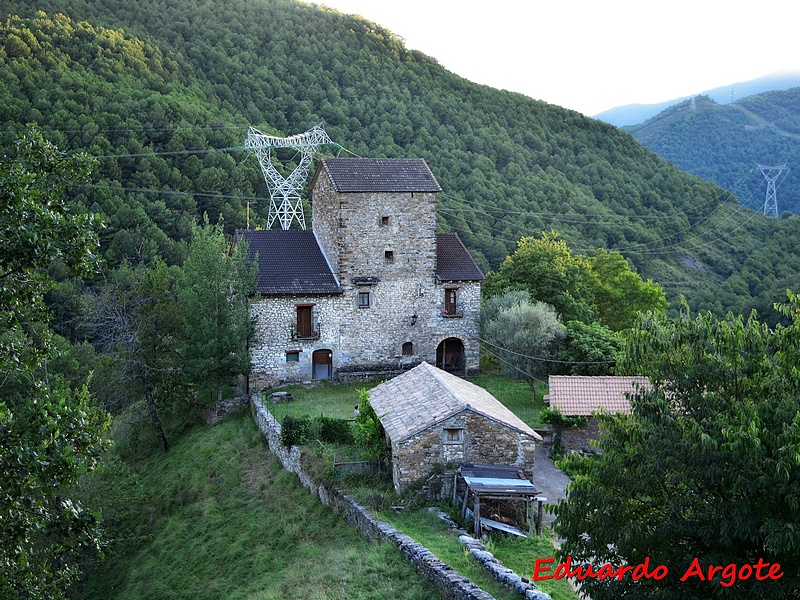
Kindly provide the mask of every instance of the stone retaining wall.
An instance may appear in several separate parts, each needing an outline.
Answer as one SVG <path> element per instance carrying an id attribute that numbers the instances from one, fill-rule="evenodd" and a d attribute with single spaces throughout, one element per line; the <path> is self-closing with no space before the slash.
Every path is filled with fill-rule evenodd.
<path id="1" fill-rule="evenodd" d="M 297 474 L 302 484 L 325 505 L 339 511 L 346 520 L 370 540 L 376 541 L 387 540 L 393 543 L 401 553 L 417 570 L 423 577 L 432 582 L 444 598 L 456 600 L 492 600 L 493 597 L 439 559 L 429 550 L 384 521 L 376 519 L 367 509 L 339 491 L 316 483 L 302 468 L 300 458 L 300 450 L 296 445 L 288 449 L 280 444 L 281 425 L 263 404 L 260 396 L 253 395 L 251 406 L 253 417 L 260 430 L 267 440 L 270 451 L 275 455 L 287 471 Z"/>

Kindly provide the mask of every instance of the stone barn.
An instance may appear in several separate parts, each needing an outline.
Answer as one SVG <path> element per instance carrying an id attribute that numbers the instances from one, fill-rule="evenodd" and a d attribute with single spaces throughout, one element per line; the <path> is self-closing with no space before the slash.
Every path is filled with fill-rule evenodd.
<path id="1" fill-rule="evenodd" d="M 472 374 L 479 369 L 478 317 L 481 282 L 485 277 L 456 234 L 437 232 L 437 194 L 442 189 L 423 159 L 362 159 L 330 158 L 321 160 L 311 184 L 312 230 L 239 230 L 238 238 L 246 240 L 259 271 L 256 294 L 251 303 L 251 312 L 256 322 L 256 338 L 251 346 L 252 366 L 251 389 L 259 390 L 284 382 L 326 379 L 345 380 L 364 375 L 397 374 L 425 360 L 457 374 Z"/>
<path id="2" fill-rule="evenodd" d="M 516 466 L 530 478 L 533 467 L 536 441 L 542 439 L 537 433 L 487 391 L 455 375 L 424 362 L 412 369 L 370 390 L 369 401 L 379 417 L 391 444 L 394 486 L 400 492 L 414 481 L 427 476 L 436 465 L 447 463 L 475 463 Z"/>
<path id="3" fill-rule="evenodd" d="M 599 425 L 596 414 L 602 411 L 610 414 L 629 413 L 631 409 L 629 397 L 634 395 L 640 386 L 649 387 L 649 380 L 645 377 L 627 376 L 558 376 L 550 375 L 549 380 L 549 392 L 544 398 L 545 402 L 565 416 L 583 416 L 588 418 L 588 424 L 583 427 L 566 429 L 561 432 L 561 445 L 567 451 L 579 451 L 588 452 L 595 451 L 590 442 L 599 438 Z"/>

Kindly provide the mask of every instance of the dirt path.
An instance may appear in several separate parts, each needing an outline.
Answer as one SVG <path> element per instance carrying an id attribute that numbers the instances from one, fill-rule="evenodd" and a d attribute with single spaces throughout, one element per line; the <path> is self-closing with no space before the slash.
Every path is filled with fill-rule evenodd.
<path id="1" fill-rule="evenodd" d="M 549 455 L 549 445 L 544 445 L 537 442 L 533 474 L 534 484 L 540 496 L 547 497 L 547 504 L 556 504 L 558 500 L 565 497 L 565 488 L 570 480 L 568 476 L 555 465 Z M 543 516 L 544 525 L 551 525 L 555 518 L 555 515 L 548 513 L 546 509 Z"/>

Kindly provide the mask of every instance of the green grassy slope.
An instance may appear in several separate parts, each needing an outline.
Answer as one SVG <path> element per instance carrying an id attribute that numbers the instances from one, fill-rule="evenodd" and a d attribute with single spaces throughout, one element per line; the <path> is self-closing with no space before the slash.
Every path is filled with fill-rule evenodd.
<path id="1" fill-rule="evenodd" d="M 95 566 L 89 579 L 74 595 L 86 599 L 120 600 L 239 599 L 255 600 L 303 598 L 329 599 L 384 598 L 425 599 L 439 597 L 433 588 L 421 579 L 391 544 L 370 544 L 343 520 L 310 496 L 294 476 L 284 471 L 268 451 L 249 415 L 232 416 L 214 426 L 196 427 L 179 439 L 168 454 L 158 455 L 139 463 L 132 472 L 119 465 L 92 486 L 94 501 L 103 504 L 113 539 L 106 560 Z"/>

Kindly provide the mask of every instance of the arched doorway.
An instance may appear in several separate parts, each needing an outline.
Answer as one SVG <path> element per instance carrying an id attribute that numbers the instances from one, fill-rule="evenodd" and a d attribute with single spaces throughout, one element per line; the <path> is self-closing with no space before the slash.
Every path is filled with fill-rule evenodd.
<path id="1" fill-rule="evenodd" d="M 436 359 L 436 366 L 451 373 L 459 375 L 464 375 L 466 370 L 466 365 L 463 342 L 457 338 L 447 338 L 440 343 L 437 348 Z"/>
<path id="2" fill-rule="evenodd" d="M 332 350 L 315 350 L 312 355 L 312 379 L 316 380 L 331 379 L 332 377 Z"/>

